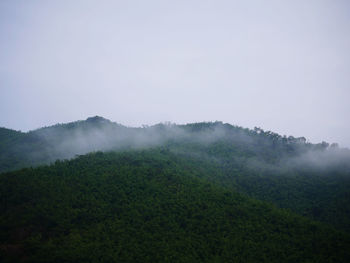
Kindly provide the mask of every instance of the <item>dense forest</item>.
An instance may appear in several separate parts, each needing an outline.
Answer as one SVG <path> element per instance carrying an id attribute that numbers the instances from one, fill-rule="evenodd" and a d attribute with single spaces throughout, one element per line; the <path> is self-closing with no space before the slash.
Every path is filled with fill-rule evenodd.
<path id="1" fill-rule="evenodd" d="M 317 144 L 310 143 L 304 138 L 287 137 L 257 128 L 252 130 L 218 122 L 177 125 L 168 123 L 138 128 L 126 127 L 97 116 L 86 120 L 43 128 L 25 133 L 0 127 L 0 251 L 0 259 L 4 262 L 350 262 L 350 150 L 324 142 Z"/>

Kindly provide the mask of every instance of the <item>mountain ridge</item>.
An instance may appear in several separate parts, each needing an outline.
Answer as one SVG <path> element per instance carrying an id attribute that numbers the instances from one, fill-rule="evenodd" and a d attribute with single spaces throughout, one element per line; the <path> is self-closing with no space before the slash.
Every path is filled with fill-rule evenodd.
<path id="1" fill-rule="evenodd" d="M 166 123 L 149 126 L 134 128 L 127 127 L 98 116 L 94 116 L 87 120 L 55 125 L 24 134 L 10 132 L 11 136 L 0 136 L 0 173 L 27 167 L 33 167 L 53 163 L 57 160 L 71 159 L 90 152 L 103 151 L 107 152 L 111 151 L 124 152 L 138 150 L 145 150 L 160 147 L 177 155 L 199 160 L 205 167 L 209 162 L 213 175 L 206 180 L 226 188 L 235 190 L 254 198 L 272 203 L 279 207 L 290 209 L 295 212 L 318 221 L 329 223 L 342 230 L 350 231 L 350 207 L 345 203 L 350 201 L 350 164 L 350 150 L 326 143 L 312 144 L 302 137 L 297 138 L 284 136 L 257 128 L 252 130 L 220 122 L 205 122 L 180 125 Z"/>
<path id="2" fill-rule="evenodd" d="M 96 115 L 86 120 L 46 127 L 27 133 L 16 132 L 6 129 L 0 130 L 0 212 L 0 251 L 9 262 L 46 262 L 78 262 L 95 261 L 112 262 L 114 257 L 126 262 L 165 262 L 173 256 L 180 262 L 196 261 L 207 262 L 227 262 L 232 258 L 246 262 L 349 262 L 350 244 L 350 150 L 326 143 L 312 144 L 302 137 L 298 138 L 284 136 L 257 128 L 252 130 L 220 122 L 206 122 L 178 125 L 169 123 L 133 128 L 114 123 Z M 13 247 L 17 248 L 18 256 L 10 254 Z M 95 254 L 86 253 L 95 248 Z M 172 244 L 167 251 L 166 243 Z"/>

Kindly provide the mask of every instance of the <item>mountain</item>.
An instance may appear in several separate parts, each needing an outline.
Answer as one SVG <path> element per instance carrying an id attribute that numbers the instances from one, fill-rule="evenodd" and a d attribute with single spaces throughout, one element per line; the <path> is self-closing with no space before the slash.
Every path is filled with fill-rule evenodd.
<path id="1" fill-rule="evenodd" d="M 0 128 L 0 188 L 2 204 L 0 208 L 1 246 L 5 260 L 36 262 L 41 261 L 97 261 L 110 262 L 112 257 L 124 262 L 151 261 L 189 262 L 225 262 L 232 258 L 239 262 L 333 262 L 348 262 L 350 223 L 350 150 L 326 142 L 311 144 L 304 138 L 287 137 L 257 128 L 252 130 L 219 122 L 208 122 L 178 125 L 168 123 L 138 128 L 127 127 L 97 116 L 82 121 L 54 125 L 25 133 Z M 91 255 L 86 251 L 96 251 Z"/>
<path id="2" fill-rule="evenodd" d="M 187 152 L 190 145 L 194 150 L 202 152 L 205 147 L 219 144 L 216 153 L 220 158 L 227 157 L 236 153 L 248 157 L 255 157 L 264 163 L 268 162 L 274 165 L 281 161 L 290 161 L 289 165 L 299 165 L 304 162 L 303 166 L 319 167 L 342 166 L 350 167 L 348 161 L 350 157 L 350 149 L 341 149 L 334 143 L 330 148 L 328 143 L 324 142 L 317 144 L 308 143 L 304 137 L 298 138 L 282 136 L 275 133 L 256 128 L 251 130 L 220 122 L 196 123 L 184 125 L 166 124 L 160 124 L 138 128 L 127 127 L 110 121 L 102 117 L 96 116 L 85 120 L 51 126 L 24 133 L 0 127 L 0 172 L 8 171 L 26 167 L 49 163 L 59 159 L 69 159 L 81 154 L 97 151 L 136 149 L 165 145 L 183 148 Z M 297 157 L 293 159 L 289 157 Z"/>
<path id="3" fill-rule="evenodd" d="M 8 171 L 29 166 L 35 166 L 52 162 L 58 159 L 71 158 L 78 154 L 89 153 L 87 152 L 106 148 L 109 142 L 107 138 L 114 138 L 116 133 L 120 130 L 124 130 L 122 126 L 111 122 L 101 117 L 96 116 L 83 121 L 79 121 L 66 124 L 57 124 L 53 126 L 41 128 L 36 130 L 25 133 L 18 132 L 10 130 L 4 128 L 0 128 L 0 172 Z M 94 145 L 94 141 L 99 144 Z"/>
<path id="4" fill-rule="evenodd" d="M 210 164 L 204 167 L 198 159 L 177 155 L 163 148 L 155 149 L 123 152 L 104 153 L 100 152 L 81 156 L 71 161 L 58 161 L 53 165 L 1 174 L 0 179 L 1 207 L 1 262 L 347 262 L 350 258 L 350 236 L 324 224 L 315 222 L 286 210 L 281 210 L 270 204 L 248 198 L 236 192 L 225 189 L 207 181 L 211 174 Z"/>

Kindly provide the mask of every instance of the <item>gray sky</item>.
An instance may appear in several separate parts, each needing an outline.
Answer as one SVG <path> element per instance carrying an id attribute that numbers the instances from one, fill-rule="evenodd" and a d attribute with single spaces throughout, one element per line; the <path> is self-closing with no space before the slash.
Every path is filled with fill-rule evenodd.
<path id="1" fill-rule="evenodd" d="M 339 142 L 343 146 L 350 146 L 350 11 L 350 1 L 345 0 L 235 1 L 178 1 L 96 1 L 36 1 L 0 0 L 0 126 L 24 131 L 61 122 L 67 122 L 99 115 L 125 125 L 136 126 L 167 121 L 182 123 L 219 120 L 249 128 L 256 126 L 282 134 L 307 137 L 311 142 Z"/>

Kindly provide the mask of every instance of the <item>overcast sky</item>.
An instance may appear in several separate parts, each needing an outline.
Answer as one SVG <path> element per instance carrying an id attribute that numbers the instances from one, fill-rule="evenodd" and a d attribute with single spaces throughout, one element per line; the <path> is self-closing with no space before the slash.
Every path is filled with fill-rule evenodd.
<path id="1" fill-rule="evenodd" d="M 52 124 L 85 119 L 90 116 L 99 115 L 127 126 L 137 126 L 167 121 L 182 123 L 218 120 L 249 128 L 256 126 L 285 135 L 304 136 L 312 142 L 329 141 L 350 147 L 350 1 L 344 0 L 236 1 L 190 1 L 156 1 L 150 0 L 144 1 L 34 1 L 0 0 L 0 126 L 25 131 Z"/>

